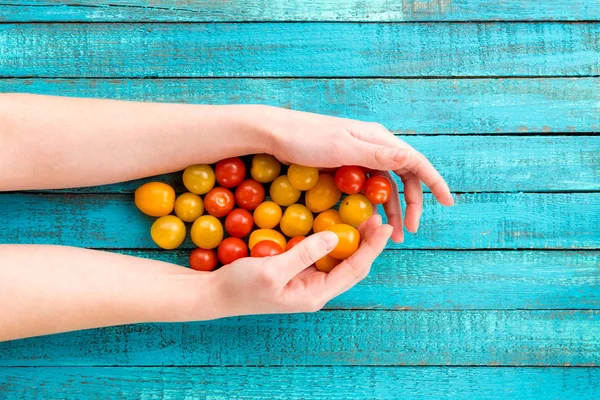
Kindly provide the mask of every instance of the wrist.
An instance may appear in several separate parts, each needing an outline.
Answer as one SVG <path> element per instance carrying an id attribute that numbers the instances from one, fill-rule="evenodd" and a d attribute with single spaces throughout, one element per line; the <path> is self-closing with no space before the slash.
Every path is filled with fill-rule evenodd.
<path id="1" fill-rule="evenodd" d="M 236 131 L 240 133 L 239 141 L 249 145 L 249 149 L 248 154 L 258 154 L 262 153 L 273 154 L 278 145 L 278 136 L 276 131 L 273 127 L 273 114 L 278 108 L 264 105 L 236 105 L 232 106 L 223 106 L 234 108 L 234 112 L 226 111 L 230 115 L 237 116 L 233 119 L 237 127 Z"/>

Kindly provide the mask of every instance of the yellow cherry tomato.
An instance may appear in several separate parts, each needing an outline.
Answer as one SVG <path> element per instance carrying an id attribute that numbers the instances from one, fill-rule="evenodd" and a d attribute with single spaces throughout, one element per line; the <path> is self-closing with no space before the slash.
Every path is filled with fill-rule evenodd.
<path id="1" fill-rule="evenodd" d="M 340 215 L 338 211 L 334 209 L 330 209 L 319 213 L 315 219 L 314 218 L 313 231 L 316 233 L 327 230 L 330 227 L 337 224 L 344 223 L 340 217 Z"/>
<path id="2" fill-rule="evenodd" d="M 154 217 L 161 217 L 170 214 L 173 210 L 175 199 L 175 191 L 170 185 L 160 182 L 149 182 L 139 187 L 135 192 L 135 203 L 138 209 L 145 214 Z"/>
<path id="3" fill-rule="evenodd" d="M 191 229 L 191 238 L 193 243 L 197 246 L 204 249 L 212 249 L 217 247 L 221 242 L 223 238 L 223 227 L 220 221 L 215 217 L 211 215 L 203 215 L 194 222 Z"/>
<path id="4" fill-rule="evenodd" d="M 306 206 L 299 204 L 294 204 L 286 208 L 281 219 L 280 228 L 283 233 L 289 237 L 304 236 L 310 232 L 313 224 L 313 216 Z"/>
<path id="5" fill-rule="evenodd" d="M 329 255 L 325 255 L 324 257 L 316 261 L 315 266 L 319 271 L 325 272 L 329 272 L 335 267 L 342 262 L 341 261 Z"/>
<path id="6" fill-rule="evenodd" d="M 279 224 L 282 217 L 282 210 L 279 205 L 272 201 L 267 201 L 258 205 L 253 214 L 254 221 L 256 225 L 260 228 L 270 229 L 275 227 Z"/>
<path id="7" fill-rule="evenodd" d="M 339 214 L 344 223 L 357 227 L 371 216 L 373 212 L 372 203 L 362 194 L 352 194 L 343 199 L 339 208 Z"/>
<path id="8" fill-rule="evenodd" d="M 270 187 L 270 196 L 273 201 L 278 204 L 282 206 L 288 206 L 293 204 L 297 202 L 301 194 L 300 190 L 299 190 L 292 186 L 287 176 L 278 176 L 272 183 Z"/>
<path id="9" fill-rule="evenodd" d="M 360 241 L 360 235 L 357 229 L 347 224 L 338 224 L 328 228 L 327 230 L 335 233 L 338 237 L 338 243 L 334 249 L 328 254 L 332 257 L 341 260 L 345 260 L 357 251 Z"/>
<path id="10" fill-rule="evenodd" d="M 161 248 L 169 250 L 179 247 L 184 241 L 186 234 L 186 229 L 185 225 L 181 219 L 172 215 L 168 215 L 159 218 L 154 222 L 151 228 L 151 236 L 154 242 Z"/>
<path id="11" fill-rule="evenodd" d="M 188 192 L 182 194 L 178 196 L 175 202 L 175 214 L 181 219 L 185 222 L 193 222 L 204 213 L 204 207 L 202 199 L 198 195 Z"/>
<path id="12" fill-rule="evenodd" d="M 308 190 L 315 186 L 317 182 L 319 176 L 319 172 L 317 168 L 313 167 L 302 166 L 295 164 L 293 164 L 289 167 L 287 175 L 291 183 L 296 189 L 304 191 Z"/>
<path id="13" fill-rule="evenodd" d="M 315 213 L 319 213 L 331 208 L 338 202 L 341 196 L 341 192 L 335 184 L 334 178 L 330 175 L 321 173 L 315 186 L 306 192 L 306 205 L 309 209 L 311 211 Z"/>
<path id="14" fill-rule="evenodd" d="M 183 182 L 188 191 L 195 194 L 205 194 L 213 188 L 215 184 L 215 174 L 212 168 L 208 165 L 202 164 L 204 165 L 193 165 L 186 168 L 183 174 Z"/>
<path id="15" fill-rule="evenodd" d="M 276 178 L 278 177 L 281 171 L 281 164 L 274 156 L 266 154 L 258 154 L 253 157 L 251 164 L 251 174 L 252 178 L 259 182 L 264 183 L 272 182 Z"/>
<path id="16" fill-rule="evenodd" d="M 284 236 L 280 233 L 272 229 L 259 229 L 252 232 L 249 237 L 248 246 L 250 250 L 258 243 L 264 240 L 269 240 L 274 242 L 280 245 L 282 249 L 286 249 L 286 240 Z"/>

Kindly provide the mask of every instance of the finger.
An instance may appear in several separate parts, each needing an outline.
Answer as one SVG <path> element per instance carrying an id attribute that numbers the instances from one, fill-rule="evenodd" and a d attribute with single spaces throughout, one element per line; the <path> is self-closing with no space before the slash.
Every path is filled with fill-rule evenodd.
<path id="1" fill-rule="evenodd" d="M 404 239 L 403 225 L 402 210 L 399 196 L 399 192 L 397 184 L 388 171 L 378 171 L 373 174 L 376 175 L 380 175 L 386 177 L 392 186 L 392 191 L 390 199 L 383 206 L 388 220 L 388 224 L 392 226 L 394 229 L 392 236 L 392 240 L 397 243 L 402 243 Z"/>
<path id="2" fill-rule="evenodd" d="M 324 231 L 312 235 L 303 240 L 290 250 L 276 257 L 277 262 L 272 264 L 277 271 L 276 273 L 280 276 L 287 282 L 302 271 L 313 265 L 316 261 L 328 254 L 338 243 L 338 236 L 332 232 Z"/>
<path id="3" fill-rule="evenodd" d="M 348 145 L 349 148 L 344 150 L 344 158 L 350 160 L 352 164 L 358 165 L 376 170 L 395 170 L 403 167 L 406 163 L 404 150 L 395 148 L 384 144 L 369 143 L 353 137 L 351 137 Z"/>
<path id="4" fill-rule="evenodd" d="M 419 225 L 419 221 L 422 213 L 423 205 L 423 194 L 421 182 L 413 173 L 407 173 L 401 176 L 404 186 L 404 194 L 406 205 L 405 225 L 408 231 L 415 233 L 417 232 Z"/>
<path id="5" fill-rule="evenodd" d="M 368 237 L 372 234 L 373 230 L 382 224 L 382 219 L 380 215 L 374 214 L 365 221 L 357 228 L 362 238 Z"/>

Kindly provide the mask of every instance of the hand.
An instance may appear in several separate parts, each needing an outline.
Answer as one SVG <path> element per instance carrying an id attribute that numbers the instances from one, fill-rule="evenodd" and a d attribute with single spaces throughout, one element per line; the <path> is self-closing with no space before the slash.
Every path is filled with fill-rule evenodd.
<path id="1" fill-rule="evenodd" d="M 441 204 L 448 206 L 455 204 L 445 181 L 425 156 L 397 137 L 380 124 L 339 118 L 272 107 L 259 106 L 262 111 L 257 114 L 258 124 L 272 139 L 271 153 L 283 162 L 326 168 L 332 168 L 348 165 L 357 165 L 380 171 L 389 178 L 395 192 L 398 193 L 398 188 L 388 171 L 392 171 L 400 177 L 404 185 L 404 196 L 407 203 L 405 225 L 408 231 L 417 232 L 422 211 L 423 194 L 421 182 L 430 188 L 432 193 Z M 394 228 L 392 239 L 397 242 L 403 241 L 402 212 L 398 195 L 394 195 L 384 208 L 389 222 Z"/>
<path id="2" fill-rule="evenodd" d="M 258 314 L 308 312 L 318 311 L 332 298 L 346 291 L 368 275 L 372 263 L 384 248 L 392 232 L 392 226 L 382 224 L 380 215 L 374 215 L 359 227 L 362 242 L 356 253 L 327 273 L 319 271 L 312 265 L 332 250 L 337 243 L 337 236 L 330 232 L 321 232 L 310 236 L 285 253 L 277 256 L 262 258 L 244 258 L 211 273 L 216 281 L 216 290 L 221 310 L 219 314 L 223 316 Z"/>

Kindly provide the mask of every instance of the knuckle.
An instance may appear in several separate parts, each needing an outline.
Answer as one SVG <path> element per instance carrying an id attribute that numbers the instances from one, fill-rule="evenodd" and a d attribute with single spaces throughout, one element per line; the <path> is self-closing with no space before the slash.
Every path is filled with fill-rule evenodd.
<path id="1" fill-rule="evenodd" d="M 386 148 L 381 146 L 376 149 L 373 154 L 374 161 L 377 163 L 381 163 L 386 161 Z"/>
<path id="2" fill-rule="evenodd" d="M 315 262 L 315 258 L 313 254 L 316 254 L 319 250 L 318 245 L 320 248 L 320 245 L 311 241 L 310 241 L 304 246 L 299 249 L 299 258 L 302 264 L 309 266 Z"/>
<path id="3" fill-rule="evenodd" d="M 324 306 L 324 303 L 320 300 L 316 298 L 310 299 L 307 305 L 308 307 L 307 311 L 310 312 L 317 312 L 321 310 Z"/>
<path id="4" fill-rule="evenodd" d="M 277 280 L 275 275 L 271 270 L 267 268 L 263 268 L 260 273 L 259 276 L 260 282 L 262 286 L 270 288 L 278 286 L 277 285 Z"/>

